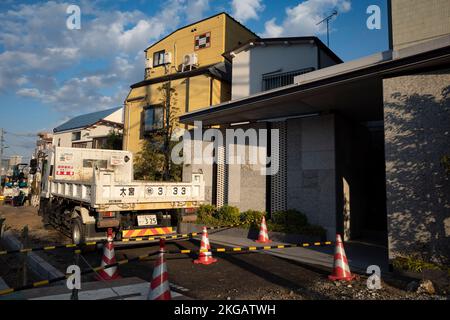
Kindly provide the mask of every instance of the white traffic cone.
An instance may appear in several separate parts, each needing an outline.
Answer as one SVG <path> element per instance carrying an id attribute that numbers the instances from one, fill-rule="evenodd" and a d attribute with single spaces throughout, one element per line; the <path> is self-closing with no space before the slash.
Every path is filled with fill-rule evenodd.
<path id="1" fill-rule="evenodd" d="M 112 228 L 108 228 L 107 235 L 107 241 L 104 246 L 102 261 L 101 263 L 101 267 L 108 265 L 115 264 L 116 262 L 114 247 L 113 239 Z M 97 275 L 98 280 L 107 280 L 105 281 L 114 280 L 120 278 L 117 266 L 116 266 L 105 269 L 101 269 L 98 273 L 98 277 Z"/>
<path id="2" fill-rule="evenodd" d="M 155 263 L 153 271 L 152 280 L 150 284 L 150 289 L 148 295 L 147 300 L 171 300 L 171 293 L 168 279 L 168 275 L 166 263 L 164 257 L 164 252 L 165 240 L 160 238 L 160 252 L 158 257 Z"/>

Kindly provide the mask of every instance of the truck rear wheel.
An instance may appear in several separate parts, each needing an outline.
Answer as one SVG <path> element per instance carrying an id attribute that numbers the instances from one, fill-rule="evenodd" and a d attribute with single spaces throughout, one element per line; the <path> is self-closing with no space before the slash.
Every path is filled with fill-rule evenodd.
<path id="1" fill-rule="evenodd" d="M 78 218 L 72 219 L 71 235 L 72 237 L 72 242 L 77 245 L 81 244 L 86 242 L 86 229 L 82 222 L 80 217 L 76 217 Z"/>

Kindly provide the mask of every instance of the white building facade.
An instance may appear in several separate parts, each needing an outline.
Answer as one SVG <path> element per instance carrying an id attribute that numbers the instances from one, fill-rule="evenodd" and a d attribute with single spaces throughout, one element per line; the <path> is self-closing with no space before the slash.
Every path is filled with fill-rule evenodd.
<path id="1" fill-rule="evenodd" d="M 114 130 L 119 133 L 122 133 L 123 127 L 123 108 L 114 108 L 93 113 L 82 115 L 74 118 L 61 125 L 54 129 L 53 140 L 53 146 L 65 147 L 88 148 L 101 149 L 104 144 L 107 137 L 112 130 Z"/>

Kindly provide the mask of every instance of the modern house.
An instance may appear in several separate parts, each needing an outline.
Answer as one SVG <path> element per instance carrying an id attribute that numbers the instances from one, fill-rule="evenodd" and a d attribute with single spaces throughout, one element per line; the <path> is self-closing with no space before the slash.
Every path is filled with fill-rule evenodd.
<path id="1" fill-rule="evenodd" d="M 145 51 L 146 63 L 144 80 L 132 85 L 128 96 L 125 101 L 125 116 L 123 149 L 138 153 L 142 148 L 142 143 L 149 133 L 166 125 L 168 119 L 189 112 L 205 107 L 222 103 L 231 99 L 231 65 L 222 54 L 241 44 L 258 36 L 224 12 L 213 16 L 178 29 L 149 47 Z M 173 94 L 165 94 L 171 89 Z"/>
<path id="2" fill-rule="evenodd" d="M 102 149 L 110 132 L 114 131 L 118 133 L 122 133 L 123 127 L 123 108 L 119 107 L 100 111 L 82 115 L 73 118 L 57 127 L 53 131 L 53 145 L 63 147 L 89 148 Z"/>
<path id="3" fill-rule="evenodd" d="M 326 46 L 316 37 L 289 37 L 287 38 L 274 38 L 252 39 L 228 52 L 224 55 L 233 63 L 232 74 L 232 100 L 243 98 L 262 91 L 266 91 L 294 83 L 294 77 L 298 75 L 310 72 L 343 62 L 337 55 Z"/>
<path id="4" fill-rule="evenodd" d="M 238 92 L 250 92 L 249 96 L 183 115 L 179 120 L 187 125 L 201 120 L 204 127 L 220 125 L 222 129 L 231 128 L 278 129 L 280 139 L 273 151 L 269 142 L 264 152 L 268 155 L 276 154 L 280 169 L 276 175 L 263 176 L 259 172 L 261 167 L 244 164 L 225 164 L 224 149 L 218 151 L 220 155 L 213 187 L 219 196 L 213 199 L 218 205 L 231 204 L 246 209 L 266 210 L 270 213 L 284 209 L 296 209 L 306 214 L 311 222 L 325 227 L 331 239 L 336 232 L 344 234 L 346 240 L 359 240 L 388 246 L 389 260 L 402 255 L 413 255 L 448 265 L 450 257 L 450 181 L 441 162 L 442 156 L 450 154 L 450 30 L 448 24 L 444 27 L 436 27 L 435 19 L 450 12 L 450 2 L 441 0 L 427 2 L 398 0 L 392 2 L 391 23 L 391 50 L 353 61 L 296 76 L 293 84 L 256 93 L 248 86 L 252 81 L 237 83 Z M 420 21 L 420 32 L 404 33 L 405 25 Z M 186 168 L 208 172 L 214 172 L 214 166 L 197 165 Z M 259 73 L 254 83 L 264 81 Z M 234 139 L 225 143 L 232 146 L 236 144 Z M 249 149 L 253 147 L 244 142 L 245 148 Z"/>

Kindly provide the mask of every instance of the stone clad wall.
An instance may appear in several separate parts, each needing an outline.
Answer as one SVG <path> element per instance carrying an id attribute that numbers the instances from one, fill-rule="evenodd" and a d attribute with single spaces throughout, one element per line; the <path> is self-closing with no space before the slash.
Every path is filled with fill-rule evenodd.
<path id="1" fill-rule="evenodd" d="M 445 172 L 441 159 L 445 154 L 450 155 L 450 70 L 390 78 L 383 81 L 384 95 L 387 204 L 390 260 L 400 254 L 418 255 L 436 262 L 449 263 L 450 253 L 450 178 Z"/>
<path id="2" fill-rule="evenodd" d="M 328 238 L 332 239 L 336 232 L 336 186 L 335 131 L 335 115 L 325 115 L 327 116 L 287 120 L 287 208 L 298 210 L 306 215 L 310 223 L 320 225 L 326 229 Z"/>

